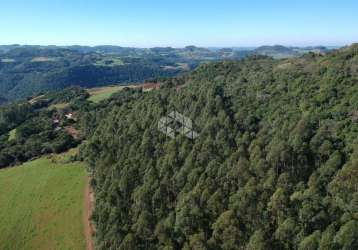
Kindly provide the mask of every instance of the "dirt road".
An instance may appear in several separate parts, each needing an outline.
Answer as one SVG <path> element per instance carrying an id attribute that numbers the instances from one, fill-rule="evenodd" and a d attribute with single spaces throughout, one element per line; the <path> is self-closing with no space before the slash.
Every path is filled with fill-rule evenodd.
<path id="1" fill-rule="evenodd" d="M 94 228 L 92 224 L 90 219 L 93 211 L 94 196 L 93 192 L 90 186 L 90 182 L 91 178 L 90 177 L 86 177 L 86 184 L 84 198 L 84 219 L 83 217 L 84 222 L 85 234 L 87 246 L 87 250 L 94 250 L 94 246 L 93 239 Z"/>

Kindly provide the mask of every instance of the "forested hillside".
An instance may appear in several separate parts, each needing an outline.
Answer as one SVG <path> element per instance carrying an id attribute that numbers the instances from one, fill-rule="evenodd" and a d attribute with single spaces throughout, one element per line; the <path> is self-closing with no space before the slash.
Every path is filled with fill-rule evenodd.
<path id="1" fill-rule="evenodd" d="M 101 86 L 113 84 L 124 84 L 143 81 L 155 77 L 168 76 L 172 76 L 180 72 L 181 68 L 163 68 L 167 65 L 165 61 L 158 63 L 145 59 L 139 60 L 135 57 L 123 57 L 93 53 L 83 53 L 73 50 L 63 48 L 31 47 L 32 46 L 15 48 L 5 52 L 0 52 L 0 103 L 8 99 L 9 101 L 22 99 L 31 96 L 44 92 L 50 91 L 61 90 L 70 86 L 77 86 L 88 87 Z"/>
<path id="2" fill-rule="evenodd" d="M 40 156 L 46 154 L 63 152 L 79 144 L 81 140 L 80 136 L 75 136 L 68 131 L 75 130 L 77 118 L 65 116 L 74 113 L 80 108 L 86 108 L 86 99 L 89 95 L 85 90 L 78 88 L 69 88 L 61 91 L 53 92 L 39 96 L 29 101 L 20 102 L 0 107 L 0 169 L 18 164 Z M 64 106 L 60 109 L 56 109 L 56 105 Z"/>
<path id="3" fill-rule="evenodd" d="M 287 58 L 296 57 L 304 54 L 310 52 L 321 53 L 325 53 L 329 51 L 330 50 L 323 46 L 309 47 L 287 47 L 280 45 L 275 45 L 273 46 L 263 46 L 256 48 L 253 52 L 254 54 L 261 55 L 265 55 L 270 56 L 276 58 Z"/>
<path id="4" fill-rule="evenodd" d="M 160 89 L 147 92 L 130 89 L 124 90 L 97 106 L 94 110 L 84 113 L 80 122 L 87 137 L 87 142 L 82 148 L 82 156 L 90 164 L 96 196 L 96 206 L 93 218 L 96 224 L 96 243 L 99 249 L 251 249 L 358 249 L 358 44 L 322 56 L 311 53 L 295 59 L 275 60 L 267 57 L 255 56 L 236 62 L 211 63 L 201 66 L 191 74 L 166 81 Z M 192 119 L 199 137 L 193 140 L 179 135 L 172 139 L 166 136 L 157 129 L 159 119 L 173 111 L 177 111 Z"/>
<path id="5" fill-rule="evenodd" d="M 8 101 L 18 100 L 44 92 L 60 90 L 70 86 L 92 87 L 116 84 L 125 85 L 129 83 L 138 83 L 153 78 L 174 76 L 193 69 L 202 63 L 210 61 L 231 60 L 236 60 L 251 54 L 261 54 L 276 57 L 288 57 L 297 56 L 310 51 L 321 52 L 325 50 L 317 51 L 312 48 L 288 48 L 281 46 L 266 46 L 254 51 L 233 49 L 210 50 L 193 46 L 188 46 L 184 48 L 159 47 L 151 48 L 130 48 L 115 46 L 42 46 L 0 45 L 0 105 Z"/>

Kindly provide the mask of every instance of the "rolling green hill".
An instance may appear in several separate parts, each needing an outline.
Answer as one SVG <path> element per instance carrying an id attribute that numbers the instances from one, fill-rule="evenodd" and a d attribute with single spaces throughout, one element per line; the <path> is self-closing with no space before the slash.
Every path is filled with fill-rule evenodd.
<path id="1" fill-rule="evenodd" d="M 89 88 L 116 84 L 123 85 L 140 82 L 152 78 L 173 76 L 179 73 L 187 71 L 195 67 L 202 62 L 210 60 L 219 60 L 224 58 L 218 53 L 192 46 L 184 49 L 163 48 L 141 49 L 104 46 L 93 47 L 73 46 L 64 47 L 50 46 L 14 46 L 0 46 L 0 104 L 6 101 L 18 100 L 44 92 L 60 90 L 70 86 L 79 86 Z M 230 58 L 240 58 L 239 53 L 233 53 Z"/>
<path id="2" fill-rule="evenodd" d="M 82 52 L 65 48 L 53 47 L 20 46 L 2 53 L 0 52 L 0 102 L 17 100 L 36 95 L 43 92 L 61 90 L 67 87 L 72 86 L 93 87 L 117 84 L 122 85 L 135 82 L 141 82 L 147 79 L 157 77 L 172 76 L 183 71 L 180 67 L 165 68 L 165 66 L 172 66 L 176 64 L 160 56 L 153 58 L 149 55 L 126 56 L 116 55 L 109 55 L 101 53 L 89 52 Z"/>
<path id="3" fill-rule="evenodd" d="M 84 191 L 86 180 L 86 173 L 84 165 L 78 162 L 69 163 L 53 162 L 51 158 L 44 157 L 13 168 L 4 169 L 0 170 L 0 249 L 5 250 L 35 249 L 40 250 L 57 249 L 75 249 L 77 250 L 86 249 L 86 243 L 84 233 L 83 217 L 84 201 Z"/>
<path id="4" fill-rule="evenodd" d="M 83 46 L 26 46 L 14 45 L 0 46 L 0 103 L 17 100 L 36 95 L 43 92 L 61 90 L 70 86 L 79 86 L 87 88 L 99 87 L 116 84 L 123 85 L 141 82 L 153 78 L 174 76 L 192 70 L 203 62 L 229 60 L 237 60 L 250 55 L 266 55 L 276 57 L 295 57 L 311 51 L 316 52 L 326 52 L 325 47 L 311 48 L 290 48 L 282 46 L 263 46 L 255 50 L 241 49 L 210 49 L 191 46 L 183 48 L 160 47 L 139 49 L 114 46 L 97 46 L 93 47 Z"/>
<path id="5" fill-rule="evenodd" d="M 87 142 L 81 151 L 93 172 L 96 197 L 96 206 L 94 214 L 97 230 L 96 236 L 99 249 L 223 249 L 227 250 L 252 249 L 358 249 L 358 116 L 358 44 L 324 55 L 308 54 L 298 58 L 279 60 L 261 56 L 254 56 L 238 62 L 221 62 L 202 65 L 191 74 L 167 80 L 159 90 L 144 93 L 138 90 L 124 90 L 108 99 L 87 116 Z M 193 140 L 179 134 L 173 139 L 158 131 L 158 122 L 175 110 L 192 119 L 194 128 L 200 135 Z"/>
<path id="6" fill-rule="evenodd" d="M 210 250 L 323 249 L 358 249 L 358 146 L 358 44 L 325 54 L 308 53 L 300 57 L 278 60 L 266 56 L 254 55 L 239 61 L 214 62 L 201 65 L 191 73 L 161 80 L 159 89 L 147 91 L 137 88 L 125 88 L 115 93 L 116 87 L 85 91 L 79 88 L 71 88 L 38 96 L 30 100 L 0 107 L 0 167 L 8 167 L 45 154 L 64 151 L 81 143 L 78 159 L 85 160 L 92 174 L 96 201 L 93 219 L 96 225 L 96 248 L 101 249 L 206 249 Z M 1 224 L 0 248 L 11 249 L 7 239 L 14 239 L 17 248 L 37 248 L 40 241 L 51 249 L 55 243 L 64 248 L 81 248 L 83 243 L 79 236 L 80 225 L 73 222 L 72 233 L 55 230 L 68 227 L 67 213 L 79 214 L 80 191 L 84 169 L 76 166 L 82 164 L 77 162 L 65 164 L 61 167 L 50 159 L 41 158 L 16 167 L 0 171 L 0 218 L 7 223 Z M 192 128 L 198 133 L 198 137 L 191 139 L 181 134 L 178 122 L 169 125 L 178 131 L 169 137 L 157 128 L 174 110 L 193 120 Z M 48 214 L 55 222 L 42 224 L 41 217 Z M 170 53 L 171 49 L 156 48 L 162 53 Z M 73 112 L 75 119 L 68 120 L 65 115 Z"/>

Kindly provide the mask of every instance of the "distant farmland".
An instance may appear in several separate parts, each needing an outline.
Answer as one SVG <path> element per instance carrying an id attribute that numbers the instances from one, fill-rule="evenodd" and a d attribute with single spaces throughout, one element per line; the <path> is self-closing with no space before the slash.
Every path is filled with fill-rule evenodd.
<path id="1" fill-rule="evenodd" d="M 158 89 L 161 85 L 158 83 L 141 83 L 143 84 L 130 85 L 126 85 L 110 86 L 94 88 L 87 89 L 90 95 L 89 100 L 96 103 L 111 97 L 113 94 L 125 88 L 142 88 L 144 92 L 145 91 L 149 91 L 154 89 Z"/>
<path id="2" fill-rule="evenodd" d="M 88 91 L 90 95 L 90 96 L 89 100 L 93 102 L 97 103 L 103 100 L 108 98 L 113 94 L 118 91 L 123 89 L 125 87 L 123 86 L 112 86 L 108 87 L 105 87 L 89 89 Z"/>
<path id="3" fill-rule="evenodd" d="M 130 87 L 136 87 L 136 85 L 122 85 L 120 86 L 113 86 L 103 87 L 88 89 L 88 91 L 90 95 L 89 100 L 93 102 L 97 103 L 110 97 L 116 92 L 120 91 L 121 90 L 126 87 L 132 88 Z"/>
<path id="4" fill-rule="evenodd" d="M 52 159 L 46 158 L 41 158 L 16 167 L 0 170 L 0 250 L 6 250 L 29 249 L 44 250 L 55 249 L 75 249 L 77 250 L 86 249 L 86 240 L 84 234 L 83 215 L 84 217 L 84 193 L 86 182 L 86 172 L 83 164 L 78 162 L 72 163 L 54 163 Z"/>

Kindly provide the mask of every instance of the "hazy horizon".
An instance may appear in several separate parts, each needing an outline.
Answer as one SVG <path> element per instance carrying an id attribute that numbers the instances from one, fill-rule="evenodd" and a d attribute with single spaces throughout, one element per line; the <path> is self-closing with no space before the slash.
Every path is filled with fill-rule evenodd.
<path id="1" fill-rule="evenodd" d="M 298 47 L 297 48 L 313 47 L 317 47 L 322 46 L 328 48 L 338 48 L 342 47 L 349 46 L 355 43 L 354 41 L 353 43 L 340 45 L 329 45 L 321 44 L 305 45 L 299 46 L 301 45 L 294 45 L 290 44 L 286 45 L 278 43 L 279 44 L 263 44 L 255 46 L 224 46 L 202 46 L 194 44 L 190 44 L 178 47 L 166 45 L 160 46 L 148 47 L 130 46 L 126 46 L 118 44 L 96 44 L 92 45 L 80 44 L 63 44 L 65 45 L 57 44 L 25 44 L 27 43 L 21 44 L 16 43 L 12 44 L 0 44 L 0 46 L 34 46 L 49 47 L 53 46 L 60 47 L 64 47 L 79 46 L 88 47 L 109 46 L 129 48 L 145 49 L 158 47 L 161 48 L 167 48 L 182 49 L 189 46 L 194 46 L 199 48 L 216 49 L 226 48 L 239 49 L 253 49 L 264 46 L 282 46 L 290 48 Z"/>

